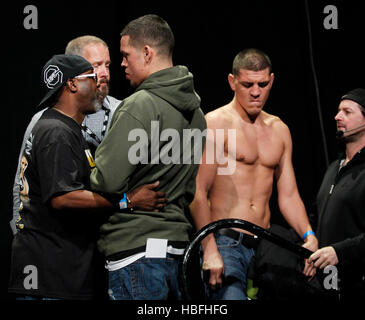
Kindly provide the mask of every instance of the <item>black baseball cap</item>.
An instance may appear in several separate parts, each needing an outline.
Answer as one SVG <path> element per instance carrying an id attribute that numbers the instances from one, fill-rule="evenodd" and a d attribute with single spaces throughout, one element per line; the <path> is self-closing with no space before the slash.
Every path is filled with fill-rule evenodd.
<path id="1" fill-rule="evenodd" d="M 365 89 L 359 88 L 352 90 L 341 97 L 341 101 L 344 100 L 351 100 L 357 103 L 363 108 L 365 108 Z"/>
<path id="2" fill-rule="evenodd" d="M 89 70 L 93 70 L 92 65 L 86 60 L 82 57 L 78 55 L 63 54 L 54 55 L 44 66 L 42 72 L 42 81 L 48 90 L 48 91 L 37 107 L 38 108 L 45 107 L 47 102 L 64 84 L 69 79 L 79 75 Z"/>

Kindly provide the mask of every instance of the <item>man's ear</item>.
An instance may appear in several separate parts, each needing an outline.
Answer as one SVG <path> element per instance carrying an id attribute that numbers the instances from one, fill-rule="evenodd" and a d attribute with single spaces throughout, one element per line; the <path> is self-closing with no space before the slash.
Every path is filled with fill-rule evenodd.
<path id="1" fill-rule="evenodd" d="M 274 73 L 271 73 L 270 76 L 270 90 L 273 84 L 274 80 L 275 76 L 274 78 Z"/>
<path id="2" fill-rule="evenodd" d="M 235 78 L 233 74 L 231 72 L 228 76 L 228 81 L 230 86 L 233 92 L 234 90 L 235 92 Z"/>
<path id="3" fill-rule="evenodd" d="M 145 45 L 143 48 L 143 57 L 146 64 L 150 64 L 152 60 L 155 55 L 155 52 L 153 48 L 148 45 Z"/>
<path id="4" fill-rule="evenodd" d="M 67 89 L 74 93 L 75 92 L 77 92 L 78 88 L 78 82 L 71 78 L 67 80 L 66 85 Z"/>

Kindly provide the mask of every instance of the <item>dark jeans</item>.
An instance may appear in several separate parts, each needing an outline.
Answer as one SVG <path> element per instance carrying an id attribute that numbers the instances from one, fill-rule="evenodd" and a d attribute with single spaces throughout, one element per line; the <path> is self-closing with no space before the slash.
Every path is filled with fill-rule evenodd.
<path id="1" fill-rule="evenodd" d="M 181 300 L 181 292 L 179 288 L 178 278 L 179 264 L 179 258 L 168 253 L 166 258 L 142 258 L 127 266 L 117 270 L 109 272 L 109 295 L 111 300 L 166 300 L 169 298 L 176 300 Z"/>
<path id="2" fill-rule="evenodd" d="M 224 263 L 224 274 L 222 286 L 221 288 L 213 291 L 209 289 L 208 295 L 210 300 L 247 300 L 246 290 L 247 292 L 247 272 L 251 259 L 254 255 L 254 250 L 250 248 L 247 248 L 238 241 L 224 235 L 215 234 L 216 242 Z"/>

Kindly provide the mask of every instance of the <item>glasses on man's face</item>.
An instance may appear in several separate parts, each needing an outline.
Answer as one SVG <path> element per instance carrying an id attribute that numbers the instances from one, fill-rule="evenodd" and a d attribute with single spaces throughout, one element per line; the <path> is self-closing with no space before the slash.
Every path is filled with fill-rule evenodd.
<path id="1" fill-rule="evenodd" d="M 93 78 L 96 83 L 97 83 L 98 80 L 97 75 L 96 73 L 91 73 L 89 74 L 84 74 L 76 76 L 73 78 L 79 79 L 86 78 L 90 77 Z"/>

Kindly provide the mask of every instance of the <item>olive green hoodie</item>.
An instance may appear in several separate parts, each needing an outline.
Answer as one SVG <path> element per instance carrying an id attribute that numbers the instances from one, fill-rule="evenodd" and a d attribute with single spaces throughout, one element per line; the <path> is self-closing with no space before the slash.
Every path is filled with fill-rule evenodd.
<path id="1" fill-rule="evenodd" d="M 202 134 L 206 128 L 206 123 L 203 112 L 200 108 L 200 99 L 194 90 L 193 77 L 185 66 L 175 66 L 152 74 L 137 88 L 134 94 L 122 101 L 115 112 L 107 135 L 96 150 L 95 160 L 96 166 L 91 175 L 91 185 L 93 190 L 111 194 L 121 194 L 142 185 L 160 181 L 158 190 L 165 192 L 169 202 L 162 212 L 135 211 L 131 213 L 125 212 L 115 212 L 101 228 L 101 235 L 98 245 L 101 252 L 107 257 L 121 253 L 125 256 L 143 250 L 146 243 L 146 238 L 159 238 L 171 241 L 188 241 L 192 227 L 185 214 L 188 206 L 195 196 L 195 181 L 201 153 L 194 154 L 194 146 L 203 149 L 205 139 L 192 139 L 191 145 L 184 140 L 185 129 L 198 129 Z"/>

